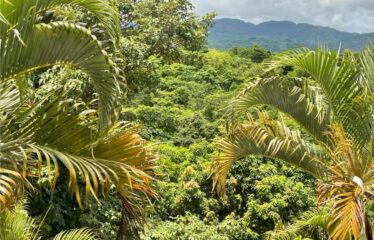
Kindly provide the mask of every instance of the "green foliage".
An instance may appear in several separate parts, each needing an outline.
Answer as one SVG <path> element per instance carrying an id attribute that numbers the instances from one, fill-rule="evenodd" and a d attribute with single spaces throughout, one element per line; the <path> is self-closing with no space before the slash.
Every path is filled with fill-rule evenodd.
<path id="1" fill-rule="evenodd" d="M 37 226 L 34 220 L 28 216 L 27 212 L 24 208 L 24 205 L 21 203 L 17 203 L 12 210 L 8 209 L 0 213 L 0 239 L 5 240 L 25 240 L 36 239 L 37 233 Z"/>
<path id="2" fill-rule="evenodd" d="M 214 146 L 206 142 L 194 143 L 188 147 L 179 147 L 163 144 L 159 146 L 160 161 L 158 190 L 161 198 L 155 205 L 157 215 L 152 214 L 149 228 L 146 233 L 146 239 L 172 239 L 176 236 L 188 236 L 192 231 L 199 232 L 201 229 L 206 229 L 197 238 L 205 236 L 205 231 L 212 232 L 212 237 L 217 231 L 223 239 L 256 239 L 263 233 L 273 229 L 278 221 L 288 222 L 301 213 L 314 205 L 313 181 L 308 179 L 304 174 L 291 168 L 272 161 L 255 159 L 236 163 L 231 172 L 226 198 L 221 199 L 215 194 L 211 192 L 211 183 L 208 172 L 210 161 L 214 153 Z M 191 230 L 196 228 L 200 230 Z"/>
<path id="3" fill-rule="evenodd" d="M 211 25 L 215 14 L 208 14 L 200 17 L 193 12 L 194 7 L 189 0 L 173 0 L 169 1 L 149 0 L 138 1 L 128 0 L 117 0 L 121 14 L 122 20 L 122 31 L 123 37 L 121 41 L 121 54 L 125 57 L 123 67 L 126 73 L 127 81 L 131 89 L 139 90 L 144 87 L 153 87 L 158 83 L 159 79 L 156 72 L 157 66 L 160 62 L 172 63 L 183 59 L 186 51 L 200 51 L 207 48 L 207 41 L 208 29 Z"/>
<path id="4" fill-rule="evenodd" d="M 270 51 L 262 47 L 257 45 L 254 45 L 249 48 L 238 48 L 238 47 L 230 49 L 230 52 L 235 55 L 240 56 L 240 57 L 249 59 L 253 62 L 256 63 L 260 63 L 271 56 L 271 55 Z"/>
<path id="5" fill-rule="evenodd" d="M 114 58 L 115 52 L 108 53 L 107 50 L 113 51 L 119 47 L 120 31 L 120 20 L 118 10 L 111 2 L 96 0 L 55 0 L 29 1 L 12 0 L 0 2 L 0 51 L 1 55 L 0 82 L 1 93 L 0 126 L 7 126 L 1 131 L 0 144 L 0 211 L 11 208 L 13 203 L 27 190 L 34 190 L 32 182 L 47 175 L 49 189 L 53 192 L 60 177 L 66 176 L 65 195 L 71 194 L 82 209 L 83 203 L 88 204 L 91 196 L 97 201 L 102 197 L 108 197 L 110 189 L 115 186 L 123 207 L 121 225 L 126 227 L 126 232 L 136 233 L 143 225 L 143 208 L 149 199 L 157 196 L 150 183 L 155 180 L 151 177 L 156 156 L 152 151 L 148 151 L 145 142 L 137 133 L 137 126 L 118 121 L 118 97 L 121 92 L 119 87 L 122 76 Z M 96 25 L 91 27 L 87 21 L 83 28 L 76 19 L 70 21 L 70 15 L 61 19 L 60 15 L 71 11 L 84 18 L 94 17 Z M 60 235 L 61 239 L 75 238 L 86 235 L 85 239 L 92 238 L 86 231 L 77 231 Z M 98 29 L 107 36 L 105 45 L 94 34 Z M 68 212 L 63 212 L 62 223 L 73 225 L 77 221 L 67 222 L 64 218 Z M 61 205 L 72 202 L 66 201 Z"/>
<path id="6" fill-rule="evenodd" d="M 259 239 L 262 234 L 273 229 L 276 223 L 281 220 L 287 223 L 314 205 L 314 182 L 306 175 L 288 166 L 282 165 L 277 162 L 252 158 L 235 164 L 231 173 L 226 198 L 221 199 L 212 191 L 209 170 L 216 147 L 211 143 L 219 132 L 219 128 L 223 123 L 221 119 L 223 113 L 222 108 L 242 84 L 263 71 L 262 65 L 253 63 L 250 59 L 242 58 L 233 54 L 212 50 L 205 53 L 184 52 L 185 62 L 169 64 L 161 63 L 154 69 L 160 79 L 155 86 L 130 95 L 124 102 L 120 118 L 140 123 L 143 127 L 141 132 L 142 136 L 154 142 L 159 153 L 158 167 L 154 171 L 159 180 L 155 186 L 161 198 L 153 204 L 156 212 L 147 211 L 149 225 L 143 237 L 145 239 L 172 239 L 178 236 L 192 236 L 196 239 L 204 239 L 208 236 L 219 239 Z M 96 229 L 99 237 L 104 240 L 114 239 L 117 233 L 116 228 L 120 221 L 119 204 L 115 199 L 115 195 L 111 195 L 108 202 L 102 205 L 90 203 L 90 208 L 81 210 L 69 202 L 69 197 L 64 195 L 64 189 L 62 184 L 52 196 L 48 191 L 43 193 L 45 197 L 38 197 L 32 204 L 42 209 L 48 207 L 48 200 L 43 203 L 38 199 L 54 199 L 51 211 L 57 220 L 47 217 L 43 232 L 55 233 L 66 228 L 79 228 L 85 226 Z M 40 79 L 56 82 L 52 79 L 62 79 L 69 69 L 55 70 L 42 74 Z M 85 92 L 90 88 L 78 84 L 74 91 Z M 39 215 L 43 212 L 38 210 L 34 215 Z M 83 75 L 68 75 L 83 78 Z M 191 60 L 190 56 L 196 56 L 195 60 Z"/>
<path id="7" fill-rule="evenodd" d="M 114 188 L 111 188 L 108 199 L 106 199 L 105 203 L 99 203 L 93 199 L 90 200 L 88 205 L 81 209 L 74 199 L 67 192 L 67 175 L 63 171 L 57 183 L 56 187 L 53 192 L 50 190 L 47 175 L 38 180 L 38 191 L 29 197 L 29 205 L 32 206 L 28 211 L 31 217 L 36 218 L 40 223 L 43 218 L 43 223 L 40 227 L 40 235 L 46 238 L 49 238 L 67 229 L 84 228 L 88 226 L 92 229 L 95 229 L 95 235 L 100 239 L 112 239 L 116 237 L 121 217 L 121 205 Z"/>
<path id="8" fill-rule="evenodd" d="M 38 240 L 42 239 L 40 235 L 40 228 L 34 219 L 30 218 L 27 211 L 25 210 L 25 206 L 23 202 L 19 202 L 11 209 L 7 209 L 0 213 L 0 238 L 3 240 Z M 79 229 L 65 231 L 61 232 L 54 237 L 53 240 L 93 240 L 97 239 L 91 230 L 83 228 Z"/>
<path id="9" fill-rule="evenodd" d="M 232 171 L 226 199 L 220 199 L 211 189 L 209 170 L 215 147 L 211 142 L 219 132 L 219 128 L 223 123 L 221 119 L 225 103 L 244 82 L 263 72 L 261 65 L 254 63 L 249 59 L 240 57 L 229 53 L 212 50 L 205 53 L 196 53 L 198 61 L 189 61 L 190 53 L 186 53 L 186 62 L 161 65 L 157 71 L 160 80 L 153 91 L 146 89 L 136 94 L 126 101 L 121 117 L 121 119 L 139 122 L 143 127 L 142 136 L 157 143 L 157 149 L 160 157 L 156 174 L 159 181 L 156 187 L 161 197 L 154 205 L 156 213 L 149 212 L 150 225 L 145 234 L 144 239 L 172 239 L 178 236 L 194 236 L 194 239 L 205 239 L 208 234 L 219 239 L 257 239 L 265 232 L 273 229 L 276 223 L 280 220 L 287 222 L 314 205 L 313 181 L 307 176 L 277 162 L 256 160 L 237 163 Z"/>
<path id="10" fill-rule="evenodd" d="M 188 213 L 187 212 L 186 216 L 179 216 L 173 221 L 152 222 L 156 227 L 149 232 L 146 232 L 144 237 L 141 239 L 148 240 L 158 240 L 181 239 L 181 240 L 194 239 L 200 240 L 207 239 L 222 240 L 226 240 L 227 238 L 219 233 L 216 226 L 206 224 L 196 216 Z"/>
<path id="11" fill-rule="evenodd" d="M 133 169 L 140 178 L 132 183 L 133 189 L 146 187 L 140 184 L 144 175 L 133 168 L 145 169 L 147 174 L 155 175 L 159 181 L 151 183 L 151 179 L 146 180 L 160 195 L 157 200 L 151 200 L 155 209 L 146 208 L 145 195 L 154 196 L 154 192 L 131 192 L 133 209 L 118 199 L 118 194 L 112 185 L 105 186 L 107 201 L 101 204 L 92 199 L 87 200 L 81 209 L 69 192 L 69 172 L 60 168 L 60 176 L 53 191 L 51 191 L 48 171 L 44 168 L 39 179 L 30 181 L 37 188 L 29 196 L 31 217 L 41 220 L 49 210 L 39 231 L 44 237 L 50 238 L 64 230 L 89 227 L 100 240 L 116 240 L 119 226 L 134 226 L 132 222 L 126 222 L 127 217 L 147 215 L 149 222 L 142 239 L 234 239 L 261 239 L 264 233 L 273 229 L 278 222 L 289 223 L 304 211 L 314 207 L 314 181 L 308 176 L 287 165 L 272 160 L 250 157 L 235 163 L 228 177 L 227 196 L 221 199 L 213 190 L 210 175 L 211 161 L 215 154 L 214 140 L 220 133 L 220 127 L 225 126 L 222 118 L 227 101 L 245 84 L 264 73 L 263 61 L 272 57 L 268 51 L 258 46 L 225 52 L 216 50 L 207 50 L 206 39 L 213 14 L 200 17 L 193 12 L 193 7 L 190 0 L 173 0 L 169 1 L 149 0 L 136 1 L 126 0 L 114 1 L 120 11 L 121 19 L 121 32 L 118 41 L 109 38 L 113 35 L 101 31 L 102 26 L 97 16 L 79 7 L 57 7 L 50 11 L 40 13 L 41 21 L 47 24 L 57 20 L 64 20 L 74 23 L 82 22 L 99 39 L 111 58 L 126 73 L 126 82 L 119 83 L 124 94 L 114 96 L 110 90 L 105 93 L 119 101 L 116 117 L 121 121 L 131 121 L 141 124 L 140 135 L 154 144 L 159 154 L 158 168 L 137 161 L 127 169 L 132 177 Z M 48 95 L 63 90 L 67 99 L 77 107 L 87 107 L 88 111 L 97 109 L 97 91 L 87 72 L 68 66 L 61 65 L 35 71 L 29 75 L 17 77 L 16 83 L 28 91 L 16 92 L 17 97 L 41 101 Z M 98 120 L 92 115 L 89 120 L 84 118 L 75 129 L 68 121 L 53 139 L 51 131 L 39 131 L 41 137 L 51 146 L 58 146 L 58 139 L 63 139 L 60 144 L 66 151 L 71 145 L 77 151 L 85 151 L 85 158 L 97 157 L 96 148 L 123 149 L 126 143 L 106 144 L 111 138 L 111 134 L 103 139 L 95 139 L 94 143 L 88 144 L 90 151 L 80 145 L 95 132 L 86 132 L 77 139 L 63 136 L 76 134 L 79 129 L 90 126 Z M 86 168 L 86 174 L 76 178 L 75 191 L 85 195 L 87 188 L 86 176 L 93 172 Z M 11 93 L 0 100 L 0 108 L 7 109 L 19 103 Z M 46 118 L 64 122 L 75 116 L 77 112 L 70 110 L 67 114 L 52 118 L 45 114 Z M 140 136 L 131 135 L 136 146 L 143 147 L 143 142 L 134 141 Z M 95 179 L 89 182 L 89 191 L 95 192 Z M 136 156 L 149 155 L 137 152 Z M 127 174 L 120 175 L 127 179 Z M 124 215 L 122 210 L 129 210 Z M 137 150 L 132 148 L 129 152 Z"/>
<path id="12" fill-rule="evenodd" d="M 229 216 L 223 221 L 217 225 L 215 222 L 207 222 L 199 219 L 197 216 L 187 212 L 185 216 L 178 216 L 174 221 L 152 222 L 152 225 L 157 226 L 149 232 L 146 232 L 142 239 L 145 240 L 169 240 L 174 239 L 187 240 L 191 239 L 202 240 L 208 239 L 215 240 L 239 240 L 243 239 L 254 240 L 259 239 L 257 234 L 248 229 L 243 228 L 243 224 L 232 215 Z"/>
<path id="13" fill-rule="evenodd" d="M 91 231 L 87 229 L 78 229 L 74 230 L 71 230 L 62 232 L 57 235 L 52 239 L 54 240 L 92 240 L 96 239 Z"/>
<path id="14" fill-rule="evenodd" d="M 206 53 L 199 54 L 201 61 L 192 65 L 180 63 L 166 64 L 161 67 L 157 70 L 160 81 L 156 87 L 155 91 L 151 91 L 145 90 L 138 94 L 131 97 L 123 111 L 122 116 L 124 120 L 139 121 L 144 127 L 143 136 L 149 139 L 155 139 L 165 141 L 172 141 L 177 145 L 182 145 L 187 146 L 199 139 L 212 140 L 218 132 L 218 127 L 221 123 L 220 117 L 222 105 L 216 104 L 218 102 L 226 102 L 232 95 L 234 90 L 247 78 L 253 75 L 252 69 L 257 69 L 251 61 L 213 50 Z"/>
<path id="15" fill-rule="evenodd" d="M 329 216 L 327 226 L 330 239 L 369 239 L 372 234 L 365 205 L 373 198 L 365 194 L 372 191 L 371 185 L 373 162 L 372 153 L 373 131 L 372 108 L 373 77 L 374 54 L 373 46 L 369 46 L 358 58 L 348 52 L 342 55 L 322 47 L 317 50 L 300 49 L 281 55 L 269 65 L 269 71 L 280 67 L 291 66 L 303 73 L 307 73 L 307 77 L 294 78 L 277 75 L 267 78 L 260 78 L 247 86 L 231 102 L 227 112 L 228 120 L 225 137 L 218 143 L 220 151 L 216 156 L 212 170 L 214 178 L 214 186 L 220 194 L 224 194 L 224 188 L 228 172 L 234 161 L 239 160 L 248 155 L 254 155 L 275 158 L 291 164 L 302 170 L 308 172 L 319 180 L 318 189 L 318 202 L 329 205 Z M 270 108 L 280 110 L 279 117 L 266 112 Z M 246 123 L 241 123 L 243 115 L 247 115 Z M 261 109 L 251 116 L 251 110 Z M 272 196 L 264 188 L 266 196 Z"/>
<path id="16" fill-rule="evenodd" d="M 122 17 L 123 33 L 126 38 L 125 41 L 129 43 L 138 43 L 144 51 L 146 58 L 152 55 L 162 57 L 168 61 L 172 61 L 180 58 L 182 50 L 193 51 L 197 51 L 206 48 L 206 39 L 208 31 L 208 27 L 211 26 L 214 14 L 208 14 L 199 18 L 193 11 L 194 7 L 190 1 L 186 0 L 173 0 L 169 1 L 147 0 L 142 1 L 120 0 L 119 4 Z M 136 60 L 132 57 L 132 61 Z"/>
<path id="17" fill-rule="evenodd" d="M 298 238 L 303 239 L 328 239 L 327 231 L 328 227 L 328 213 L 326 207 L 321 209 L 313 209 L 302 213 L 300 217 L 294 220 L 292 224 L 285 226 L 280 222 L 278 222 L 274 230 L 269 232 L 265 233 L 265 239 L 272 240 L 278 240 Z"/>

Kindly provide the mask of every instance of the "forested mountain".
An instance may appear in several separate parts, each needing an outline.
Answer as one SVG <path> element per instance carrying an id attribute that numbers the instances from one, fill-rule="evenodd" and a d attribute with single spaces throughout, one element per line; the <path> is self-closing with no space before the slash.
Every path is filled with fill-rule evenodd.
<path id="1" fill-rule="evenodd" d="M 288 21 L 271 21 L 262 23 L 257 25 L 237 19 L 216 19 L 214 26 L 210 29 L 209 40 L 209 47 L 220 49 L 228 49 L 234 47 L 247 47 L 253 44 L 260 45 L 272 51 L 282 51 L 301 46 L 310 47 L 312 48 L 321 43 L 326 44 L 331 48 L 336 49 L 341 44 L 342 48 L 349 48 L 355 50 L 361 50 L 367 44 L 370 39 L 373 39 L 374 35 L 370 33 L 363 34 L 344 32 L 328 27 L 316 26 L 302 23 L 298 24 Z"/>

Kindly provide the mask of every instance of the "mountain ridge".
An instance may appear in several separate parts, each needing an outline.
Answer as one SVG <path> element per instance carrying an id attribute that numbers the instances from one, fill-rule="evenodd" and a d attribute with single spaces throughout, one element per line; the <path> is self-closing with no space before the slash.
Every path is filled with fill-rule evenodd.
<path id="1" fill-rule="evenodd" d="M 213 27 L 211 27 L 208 39 L 209 48 L 226 49 L 234 47 L 248 47 L 254 44 L 260 45 L 272 51 L 282 51 L 297 47 L 303 46 L 311 48 L 315 48 L 320 44 L 324 44 L 332 49 L 336 49 L 340 47 L 344 49 L 349 48 L 355 51 L 361 50 L 369 41 L 374 39 L 374 33 L 352 33 L 339 30 L 329 27 L 314 25 L 306 23 L 295 23 L 291 21 L 277 21 L 273 20 L 257 24 L 255 24 L 238 19 L 224 18 L 215 20 Z"/>

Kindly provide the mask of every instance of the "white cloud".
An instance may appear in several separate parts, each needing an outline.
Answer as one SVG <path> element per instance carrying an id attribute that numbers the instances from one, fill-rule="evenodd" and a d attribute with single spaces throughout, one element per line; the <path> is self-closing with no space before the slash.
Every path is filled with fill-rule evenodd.
<path id="1" fill-rule="evenodd" d="M 256 23 L 272 20 L 289 20 L 298 23 L 307 23 L 324 26 L 329 26 L 340 30 L 352 32 L 374 32 L 374 0 L 193 0 L 196 7 L 196 11 L 200 14 L 211 12 L 216 12 L 219 17 L 229 17 L 238 18 Z"/>

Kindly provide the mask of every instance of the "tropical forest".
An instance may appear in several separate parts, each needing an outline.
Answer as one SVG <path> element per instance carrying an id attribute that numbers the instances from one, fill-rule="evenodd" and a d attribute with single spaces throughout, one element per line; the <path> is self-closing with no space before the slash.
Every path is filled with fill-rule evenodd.
<path id="1" fill-rule="evenodd" d="M 331 240 L 372 240 L 374 235 L 374 54 L 372 41 L 374 29 L 374 5 L 369 1 L 318 0 L 306 10 L 313 1 L 263 1 L 239 0 L 0 0 L 0 240 Z"/>

